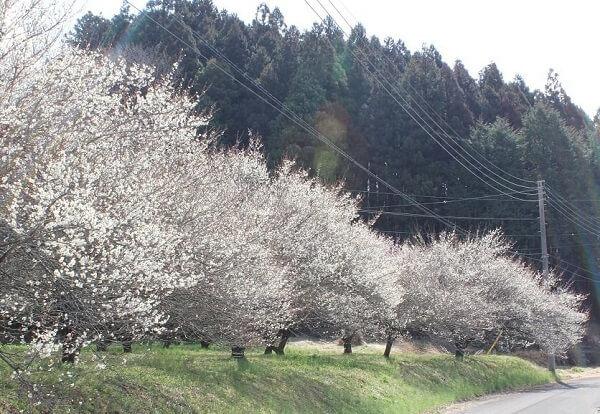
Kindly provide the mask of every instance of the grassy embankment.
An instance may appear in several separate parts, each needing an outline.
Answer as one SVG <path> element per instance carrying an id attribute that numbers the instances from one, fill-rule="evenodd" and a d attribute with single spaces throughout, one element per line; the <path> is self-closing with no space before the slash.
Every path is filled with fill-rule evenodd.
<path id="1" fill-rule="evenodd" d="M 205 350 L 197 346 L 174 346 L 168 349 L 138 345 L 132 354 L 122 354 L 119 347 L 109 349 L 110 363 L 102 370 L 94 368 L 98 363 L 89 349 L 82 353 L 82 363 L 75 366 L 59 365 L 49 374 L 43 374 L 39 379 L 44 383 L 65 384 L 61 387 L 66 397 L 52 411 L 65 412 L 70 408 L 73 412 L 98 413 L 137 413 L 200 412 L 233 413 L 267 412 L 303 412 L 418 413 L 433 407 L 483 394 L 512 388 L 545 383 L 554 380 L 547 371 L 521 359 L 502 356 L 474 356 L 457 362 L 453 356 L 444 354 L 428 355 L 394 354 L 388 361 L 373 350 L 347 355 L 337 352 L 289 347 L 285 356 L 264 356 L 259 349 L 248 352 L 246 361 L 232 360 L 226 350 Z M 0 412 L 17 412 L 28 407 L 17 395 L 13 383 L 8 378 L 9 372 L 2 366 L 0 370 Z"/>

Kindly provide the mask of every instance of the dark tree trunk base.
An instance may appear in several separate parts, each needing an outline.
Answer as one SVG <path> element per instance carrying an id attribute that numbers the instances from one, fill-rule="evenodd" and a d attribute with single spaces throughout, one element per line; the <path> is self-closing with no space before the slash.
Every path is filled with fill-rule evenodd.
<path id="1" fill-rule="evenodd" d="M 61 361 L 64 363 L 71 363 L 71 364 L 75 363 L 76 358 L 76 354 L 74 353 L 63 352 Z"/>
<path id="2" fill-rule="evenodd" d="M 232 347 L 232 357 L 237 359 L 241 359 L 245 358 L 245 348 L 241 347 Z"/>
<path id="3" fill-rule="evenodd" d="M 465 340 L 455 341 L 456 352 L 455 350 L 455 356 L 456 360 L 462 360 L 464 359 L 465 351 L 469 343 L 470 342 Z"/>
<path id="4" fill-rule="evenodd" d="M 202 341 L 200 342 L 202 349 L 208 349 L 210 345 L 210 343 L 206 341 Z"/>
<path id="5" fill-rule="evenodd" d="M 126 353 L 131 353 L 132 351 L 132 342 L 130 341 L 124 341 L 122 345 L 123 345 L 123 352 Z"/>
<path id="6" fill-rule="evenodd" d="M 61 362 L 66 363 L 74 364 L 76 361 L 80 353 L 81 349 L 80 347 L 73 349 L 66 350 L 64 346 L 63 347 Z"/>
<path id="7" fill-rule="evenodd" d="M 343 339 L 344 350 L 344 354 L 352 354 L 352 336 L 348 337 Z"/>
<path id="8" fill-rule="evenodd" d="M 267 355 L 271 355 L 275 349 L 275 347 L 271 345 L 265 348 L 264 354 Z"/>
<path id="9" fill-rule="evenodd" d="M 108 342 L 104 341 L 105 340 L 101 340 L 96 343 L 96 351 L 99 352 L 106 352 L 108 348 Z"/>
<path id="10" fill-rule="evenodd" d="M 277 347 L 274 348 L 275 351 L 277 355 L 284 355 L 284 350 L 289 338 L 290 338 L 290 331 L 286 329 L 287 330 L 282 330 L 282 337 Z"/>
<path id="11" fill-rule="evenodd" d="M 171 342 L 169 341 L 163 341 L 162 345 L 164 349 L 165 348 L 169 348 L 171 344 Z"/>
<path id="12" fill-rule="evenodd" d="M 384 353 L 384 357 L 389 358 L 390 356 L 392 346 L 394 342 L 394 338 L 390 337 L 389 336 L 386 342 L 386 347 Z"/>

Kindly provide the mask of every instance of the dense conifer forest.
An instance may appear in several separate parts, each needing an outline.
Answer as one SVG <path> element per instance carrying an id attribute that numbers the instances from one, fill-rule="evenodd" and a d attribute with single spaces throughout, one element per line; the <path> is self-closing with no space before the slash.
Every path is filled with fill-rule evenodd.
<path id="1" fill-rule="evenodd" d="M 600 289 L 597 272 L 600 249 L 600 220 L 595 218 L 600 210 L 600 110 L 592 120 L 572 101 L 556 73 L 550 70 L 544 90 L 533 90 L 520 78 L 506 79 L 493 61 L 477 73 L 469 73 L 461 61 L 446 62 L 433 45 L 411 52 L 400 39 L 370 37 L 361 24 L 348 29 L 329 17 L 303 32 L 287 23 L 280 11 L 259 4 L 255 19 L 248 25 L 230 12 L 217 9 L 210 0 L 151 0 L 142 13 L 126 8 L 109 20 L 90 13 L 79 19 L 68 40 L 79 47 L 104 50 L 111 56 L 155 65 L 158 75 L 178 63 L 175 82 L 193 96 L 200 96 L 198 108 L 214 107 L 213 125 L 222 130 L 219 146 L 246 146 L 254 134 L 260 136 L 269 165 L 274 169 L 283 159 L 291 158 L 327 183 L 342 182 L 345 189 L 361 195 L 364 217 L 375 220 L 376 229 L 403 240 L 420 233 L 439 233 L 450 223 L 474 233 L 499 227 L 515 242 L 514 249 L 534 263 L 540 262 L 540 240 L 536 180 L 545 180 L 549 261 L 576 289 L 590 294 L 589 304 L 598 304 Z M 313 136 L 322 135 L 381 179 L 428 208 L 421 210 Z M 287 110 L 281 112 L 258 97 L 266 91 Z"/>

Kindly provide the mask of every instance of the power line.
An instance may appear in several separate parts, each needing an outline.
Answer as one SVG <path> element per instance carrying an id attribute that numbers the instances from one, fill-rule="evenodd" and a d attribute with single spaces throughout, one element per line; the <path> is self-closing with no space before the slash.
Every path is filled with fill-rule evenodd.
<path id="1" fill-rule="evenodd" d="M 504 236 L 511 237 L 532 237 L 539 238 L 540 236 L 540 234 L 534 234 L 536 235 L 530 234 L 516 234 L 508 235 L 508 234 Z M 552 236 L 570 236 L 568 237 L 578 236 L 578 234 L 574 233 L 561 233 L 555 234 L 557 233 L 551 233 Z"/>
<path id="2" fill-rule="evenodd" d="M 363 53 L 366 58 L 368 65 L 363 61 L 352 50 L 351 52 L 365 70 L 405 112 L 423 131 L 460 165 L 477 178 L 497 191 L 502 192 L 498 188 L 486 181 L 457 158 L 458 155 L 470 165 L 475 166 L 458 151 L 456 155 L 442 144 L 434 135 L 434 134 L 447 144 L 447 143 L 422 116 L 414 110 L 409 110 L 409 103 L 390 81 L 385 78 L 382 80 L 373 73 L 369 67 L 370 64 L 379 74 L 380 72 L 367 56 Z M 315 1 L 323 8 L 330 18 L 342 32 L 346 36 L 347 34 L 329 13 L 319 0 Z M 322 22 L 326 24 L 325 20 L 313 7 L 308 0 L 304 0 L 309 7 Z M 493 178 L 488 176 L 485 172 L 479 171 L 482 174 L 504 188 L 514 191 L 514 189 L 500 183 Z M 384 83 L 384 80 L 396 93 L 396 95 L 392 94 L 389 89 Z M 328 39 L 327 39 L 331 46 L 334 47 Z M 397 99 L 401 99 L 404 103 L 401 102 Z"/>
<path id="3" fill-rule="evenodd" d="M 586 272 L 593 275 L 597 274 L 593 272 L 583 268 L 571 263 L 566 261 L 560 258 L 559 263 L 563 263 L 567 265 L 568 266 L 573 267 L 579 270 Z"/>
<path id="4" fill-rule="evenodd" d="M 567 202 L 562 200 L 552 193 L 551 192 L 553 202 L 557 205 L 570 216 L 574 218 L 583 223 L 589 227 L 594 228 L 600 228 L 600 223 L 597 219 L 590 216 L 586 215 L 575 209 Z"/>
<path id="5" fill-rule="evenodd" d="M 381 233 L 400 234 L 417 235 L 426 234 L 430 234 L 430 233 L 423 232 L 425 233 L 405 231 L 384 230 L 376 230 Z M 509 238 L 515 237 L 534 238 L 538 238 L 541 236 L 538 234 L 535 235 L 531 234 L 503 234 L 504 237 Z"/>
<path id="6" fill-rule="evenodd" d="M 589 202 L 600 203 L 600 199 L 572 199 L 571 202 Z"/>
<path id="7" fill-rule="evenodd" d="M 552 245 L 551 247 L 556 249 L 572 247 L 583 247 L 585 246 L 600 247 L 600 241 L 596 243 L 578 243 L 568 244 Z"/>
<path id="8" fill-rule="evenodd" d="M 476 197 L 474 198 L 455 199 L 429 202 L 421 202 L 422 205 L 444 205 L 457 203 L 469 201 L 480 201 L 503 202 L 514 202 L 519 200 L 508 199 L 510 200 L 503 199 L 483 198 L 478 198 Z M 413 205 L 407 204 L 387 204 L 389 205 L 371 206 L 368 208 L 375 209 L 395 208 L 404 207 L 409 207 Z M 533 200 L 530 201 L 534 202 Z"/>
<path id="9" fill-rule="evenodd" d="M 508 202 L 519 202 L 523 200 L 516 200 L 513 198 L 508 199 L 494 198 L 502 194 L 492 194 L 488 195 L 475 197 L 453 197 L 435 196 L 415 195 L 411 195 L 412 197 L 427 198 L 433 198 L 444 199 L 440 201 L 421 202 L 422 205 L 448 204 L 470 201 L 485 201 Z M 362 190 L 347 190 L 352 192 L 361 193 L 370 195 L 393 194 L 393 193 L 378 192 Z M 368 208 L 378 208 L 401 207 L 408 207 L 411 205 L 405 204 L 388 204 L 377 207 L 371 206 Z M 533 203 L 538 202 L 535 200 L 527 200 L 525 201 Z"/>
<path id="10" fill-rule="evenodd" d="M 447 219 L 464 220 L 475 220 L 506 221 L 537 221 L 538 218 L 500 217 L 479 217 L 457 216 L 440 216 Z M 429 215 L 401 212 L 390 212 L 377 210 L 361 209 L 360 212 L 379 214 L 392 215 L 412 217 L 434 217 Z"/>
<path id="11" fill-rule="evenodd" d="M 478 164 L 486 170 L 500 179 L 514 186 L 530 189 L 536 188 L 535 187 L 518 184 L 504 178 L 486 166 L 480 161 L 461 146 L 460 142 L 446 132 L 429 114 L 418 102 L 414 100 L 406 90 L 400 86 L 416 105 L 430 120 L 438 128 L 437 132 L 424 118 L 413 109 L 411 113 L 407 108 L 411 106 L 408 101 L 404 98 L 395 85 L 382 75 L 380 70 L 378 69 L 364 52 L 362 54 L 366 60 L 375 70 L 393 91 L 396 92 L 397 96 L 404 101 L 404 105 L 396 99 L 396 98 L 383 83 L 379 77 L 375 76 L 366 64 L 352 51 L 352 53 L 358 60 L 365 69 L 382 87 L 395 102 L 443 149 L 462 166 L 468 171 L 489 186 L 499 191 L 495 186 L 486 181 L 455 157 L 456 156 L 437 140 L 432 134 L 434 133 L 451 148 L 453 147 L 440 135 L 439 130 L 449 139 L 453 141 L 455 145 L 463 151 Z M 500 182 L 475 166 L 471 161 L 461 154 L 458 150 L 454 149 L 457 155 L 463 159 L 467 164 L 479 170 L 478 172 L 494 182 L 495 184 L 510 190 L 514 189 Z M 348 36 L 335 19 L 323 5 L 320 0 L 316 0 L 317 2 L 341 31 L 344 35 Z M 326 22 L 307 0 L 304 1 L 324 24 Z M 337 8 L 333 6 L 340 15 L 342 15 Z M 423 124 L 430 128 L 430 132 Z M 492 163 L 484 158 L 485 162 Z M 418 122 L 415 117 L 419 118 Z"/>
<path id="12" fill-rule="evenodd" d="M 551 266 L 554 268 L 552 269 L 558 269 L 563 271 L 566 272 L 577 273 L 571 271 L 566 268 L 560 266 L 560 265 Z M 579 278 L 595 282 L 598 281 L 594 278 L 590 278 L 580 275 L 578 275 Z M 538 262 L 543 262 L 541 261 L 543 260 L 532 257 L 526 257 L 530 260 Z M 585 271 L 584 272 L 592 275 L 595 276 L 595 273 L 588 270 L 582 269 L 584 268 L 578 268 L 583 271 Z M 513 253 L 518 254 L 518 252 L 514 251 L 508 251 Z"/>
<path id="13" fill-rule="evenodd" d="M 396 193 L 381 191 L 373 191 L 354 189 L 349 189 L 345 191 L 356 192 L 374 194 L 393 195 L 397 195 Z M 431 195 L 427 195 L 409 194 L 413 197 L 432 198 L 457 199 L 464 199 L 461 197 L 450 196 L 444 195 L 439 196 Z M 515 194 L 534 195 L 537 193 L 533 191 L 515 191 L 510 194 Z M 499 193 L 495 194 L 490 194 L 482 196 L 474 197 L 475 198 L 482 198 L 502 196 L 504 193 Z M 526 200 L 529 201 L 537 202 L 537 200 Z"/>
<path id="14" fill-rule="evenodd" d="M 596 281 L 596 279 L 583 276 L 579 274 L 571 269 L 559 265 L 563 263 L 583 272 L 595 276 L 595 273 L 586 269 L 565 261 L 560 258 L 558 264 L 552 267 L 565 272 L 569 272 L 573 274 L 572 279 L 576 274 L 580 279 L 584 279 L 590 281 Z M 527 253 L 527 251 L 540 249 L 535 249 L 519 248 L 518 250 L 508 250 L 509 253 L 512 253 L 533 261 L 540 263 L 542 263 L 541 259 L 537 258 L 541 253 Z M 411 236 L 420 236 L 421 233 L 397 231 L 380 231 L 381 233 L 392 234 L 403 234 Z M 503 236 L 507 238 L 512 237 L 528 237 L 539 238 L 540 234 L 503 234 Z"/>
<path id="15" fill-rule="evenodd" d="M 597 235 L 599 229 L 593 225 L 587 223 L 581 218 L 565 209 L 565 207 L 558 203 L 552 198 L 547 199 L 549 205 L 556 211 L 563 216 L 572 223 L 584 230 L 593 234 Z"/>
<path id="16" fill-rule="evenodd" d="M 592 217 L 582 212 L 578 207 L 574 205 L 566 199 L 558 194 L 557 192 L 553 191 L 550 187 L 546 186 L 548 194 L 554 197 L 555 201 L 562 205 L 567 210 L 580 219 L 585 222 L 591 225 L 596 226 L 600 226 L 600 221 L 598 218 Z"/>
<path id="17" fill-rule="evenodd" d="M 536 262 L 542 263 L 542 259 L 538 259 L 541 253 L 527 253 L 526 251 L 530 249 L 522 248 L 517 250 L 507 250 L 507 252 L 517 255 Z M 574 272 L 570 269 L 569 269 L 559 265 L 563 263 L 585 273 L 595 276 L 595 273 L 586 269 L 560 259 L 557 265 L 551 266 L 555 269 L 559 269 L 565 272 L 570 272 L 577 275 L 577 271 Z M 381 233 L 406 234 L 414 236 L 420 236 L 420 234 L 411 232 L 389 231 L 380 231 Z M 505 233 L 504 237 L 511 237 L 522 236 L 539 238 L 541 235 L 506 235 Z M 578 275 L 579 278 L 591 281 L 596 281 L 596 279 Z"/>
<path id="18" fill-rule="evenodd" d="M 595 218 L 590 218 L 584 214 L 577 208 L 571 208 L 572 204 L 558 194 L 556 193 L 552 194 L 552 190 L 548 189 L 549 193 L 556 198 L 560 206 L 558 206 L 550 201 L 551 205 L 569 220 L 585 230 L 597 235 L 598 229 L 596 226 L 600 225 L 600 222 Z M 445 124 L 457 135 L 456 131 L 449 125 L 445 121 L 429 104 L 423 97 L 419 95 L 415 88 L 411 85 L 408 79 L 406 81 L 411 88 L 421 99 L 437 116 Z M 328 2 L 342 18 L 351 29 L 352 27 L 348 21 L 331 0 Z M 523 179 L 519 177 L 515 176 L 500 168 L 499 169 L 503 172 L 516 179 L 526 182 L 534 183 L 535 181 Z M 339 28 L 339 25 L 323 5 L 320 0 L 316 0 L 323 9 Z M 387 60 L 391 67 L 395 66 L 388 57 L 384 53 L 383 57 Z M 482 156 L 476 149 L 472 148 L 478 155 Z M 445 200 L 437 203 L 446 203 L 449 201 Z M 417 103 L 417 104 L 421 110 L 423 108 Z M 497 168 L 494 164 L 490 162 L 491 165 Z M 434 121 L 435 125 L 439 127 L 439 125 Z M 529 100 L 525 101 L 530 105 Z M 514 185 L 515 183 L 507 181 Z M 373 55 L 377 57 L 377 53 Z M 370 60 L 369 63 L 373 64 Z"/>
<path id="19" fill-rule="evenodd" d="M 556 211 L 563 216 L 569 221 L 585 231 L 598 237 L 600 236 L 600 231 L 598 228 L 592 227 L 588 225 L 581 221 L 578 217 L 574 216 L 567 211 L 565 211 L 563 207 L 553 201 L 552 199 L 548 198 L 547 200 L 549 205 Z"/>
<path id="20" fill-rule="evenodd" d="M 584 243 L 562 244 L 549 244 L 549 248 L 552 249 L 559 249 L 573 247 L 593 246 L 600 247 L 600 242 L 598 243 Z M 528 250 L 535 251 L 539 250 L 539 248 L 535 248 L 531 247 L 533 248 L 521 248 L 521 250 Z M 531 237 L 541 237 L 538 235 L 534 236 L 532 234 Z"/>
<path id="21" fill-rule="evenodd" d="M 429 103 L 414 87 L 407 77 L 405 81 L 415 94 L 437 117 L 455 136 L 459 137 L 460 135 Z M 488 159 L 475 148 L 471 145 L 469 145 L 471 150 L 492 166 L 510 177 L 528 184 L 536 184 L 536 180 L 529 180 L 516 176 L 496 165 Z M 342 18 L 348 27 L 352 30 L 352 26 L 331 0 L 328 0 L 329 3 Z M 381 55 L 393 69 L 395 65 L 387 55 L 383 54 Z M 354 19 L 357 24 L 357 20 L 345 6 L 344 7 Z M 518 186 L 519 184 L 514 183 L 509 180 L 504 180 L 510 183 Z M 372 54 L 381 62 L 376 53 Z M 422 107 L 415 101 L 418 107 L 422 109 Z M 446 133 L 444 134 L 450 138 L 452 138 Z M 532 186 L 530 185 L 526 187 L 532 188 Z M 494 174 L 499 177 L 505 179 L 496 174 Z M 526 98 L 526 102 L 531 105 L 527 100 Z M 473 158 L 479 163 L 475 157 Z M 432 118 L 427 114 L 431 120 Z"/>
<path id="22" fill-rule="evenodd" d="M 209 43 L 205 40 L 193 30 L 191 30 L 192 35 L 210 48 L 215 53 L 229 63 L 236 72 L 240 73 L 255 87 L 274 102 L 270 101 L 258 92 L 242 82 L 216 62 L 213 64 L 216 68 L 236 83 L 243 87 L 262 101 L 267 104 L 315 138 L 327 145 L 370 176 L 414 205 L 421 210 L 435 218 L 440 222 L 448 227 L 452 228 L 462 234 L 467 234 L 467 232 L 459 226 L 444 219 L 399 190 L 389 183 L 381 178 L 365 167 L 319 132 L 309 125 L 293 111 L 271 94 L 264 88 L 251 79 L 240 69 Z M 134 5 L 128 0 L 123 0 L 128 4 L 149 20 L 180 42 L 188 47 L 204 59 L 208 61 L 208 57 L 170 30 L 147 13 Z"/>

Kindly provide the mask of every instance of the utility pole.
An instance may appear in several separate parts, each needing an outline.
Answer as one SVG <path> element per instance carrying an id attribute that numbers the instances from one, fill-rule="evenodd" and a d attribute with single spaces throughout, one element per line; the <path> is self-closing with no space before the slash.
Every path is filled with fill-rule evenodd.
<path id="1" fill-rule="evenodd" d="M 543 283 L 548 283 L 549 273 L 549 258 L 547 250 L 546 229 L 545 217 L 544 202 L 545 199 L 544 194 L 544 180 L 537 180 L 539 212 L 541 242 L 541 253 L 543 272 Z M 556 367 L 555 362 L 555 358 L 554 354 L 548 354 L 548 369 L 554 374 Z"/>

